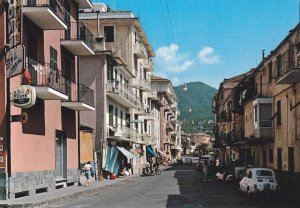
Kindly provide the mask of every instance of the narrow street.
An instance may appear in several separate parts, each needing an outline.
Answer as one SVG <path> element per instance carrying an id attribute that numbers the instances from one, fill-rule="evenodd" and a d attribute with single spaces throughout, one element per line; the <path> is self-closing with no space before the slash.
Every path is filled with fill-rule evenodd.
<path id="1" fill-rule="evenodd" d="M 174 166 L 162 172 L 162 174 L 157 176 L 141 177 L 134 178 L 122 183 L 115 185 L 104 190 L 99 191 L 98 193 L 61 204 L 51 205 L 52 208 L 74 207 L 72 208 L 95 207 L 115 208 L 122 207 L 130 208 L 141 207 L 153 207 L 157 208 L 161 207 L 165 207 L 169 208 L 174 207 L 245 207 L 298 207 L 296 202 L 291 200 L 281 201 L 282 196 L 274 197 L 261 197 L 249 198 L 238 191 L 236 184 L 228 184 L 212 182 L 213 183 L 203 183 L 201 179 L 202 178 L 200 173 L 195 171 L 195 163 L 193 166 L 181 165 Z"/>

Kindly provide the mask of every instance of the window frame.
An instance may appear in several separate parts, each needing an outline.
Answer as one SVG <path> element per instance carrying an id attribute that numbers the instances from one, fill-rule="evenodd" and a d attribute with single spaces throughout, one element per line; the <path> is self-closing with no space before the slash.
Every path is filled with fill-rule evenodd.
<path id="1" fill-rule="evenodd" d="M 103 33 L 105 37 L 105 41 L 108 43 L 115 43 L 116 41 L 116 29 L 115 25 L 103 25 Z M 113 29 L 113 40 L 111 41 L 107 41 L 107 38 L 105 32 L 105 28 L 108 27 L 112 27 Z"/>

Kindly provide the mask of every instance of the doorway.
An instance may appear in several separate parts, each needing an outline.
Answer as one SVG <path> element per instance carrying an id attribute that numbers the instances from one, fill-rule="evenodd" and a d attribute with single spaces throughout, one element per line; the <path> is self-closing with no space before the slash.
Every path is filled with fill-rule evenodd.
<path id="1" fill-rule="evenodd" d="M 66 178 L 67 166 L 67 152 L 66 143 L 67 145 L 66 139 L 66 135 L 65 131 L 57 130 L 56 131 L 56 146 L 55 150 L 56 172 L 56 181 L 62 180 Z"/>

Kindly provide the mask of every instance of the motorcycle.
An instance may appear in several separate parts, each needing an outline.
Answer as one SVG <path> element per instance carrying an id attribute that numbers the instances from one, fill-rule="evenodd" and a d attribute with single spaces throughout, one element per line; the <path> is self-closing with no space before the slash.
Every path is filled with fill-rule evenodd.
<path id="1" fill-rule="evenodd" d="M 216 181 L 227 182 L 232 182 L 234 178 L 233 179 L 233 174 L 230 172 L 223 171 L 221 172 L 222 171 L 216 173 Z"/>
<path id="2" fill-rule="evenodd" d="M 142 175 L 140 176 L 154 176 L 155 174 L 155 172 L 154 172 L 152 167 L 144 167 L 142 170 Z"/>

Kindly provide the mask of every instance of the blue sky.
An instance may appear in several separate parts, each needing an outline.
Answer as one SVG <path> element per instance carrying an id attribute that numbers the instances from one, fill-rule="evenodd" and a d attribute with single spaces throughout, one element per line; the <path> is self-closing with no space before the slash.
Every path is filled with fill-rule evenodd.
<path id="1" fill-rule="evenodd" d="M 267 55 L 281 42 L 291 29 L 295 27 L 299 20 L 299 0 L 105 0 L 101 1 L 95 0 L 92 2 L 103 2 L 116 10 L 129 10 L 133 11 L 134 15 L 140 17 L 141 22 L 150 42 L 156 53 L 154 73 L 171 79 L 175 86 L 190 81 L 201 81 L 213 87 L 217 88 L 222 80 L 239 74 L 247 71 L 259 64 L 261 60 L 261 50 L 265 49 Z"/>

